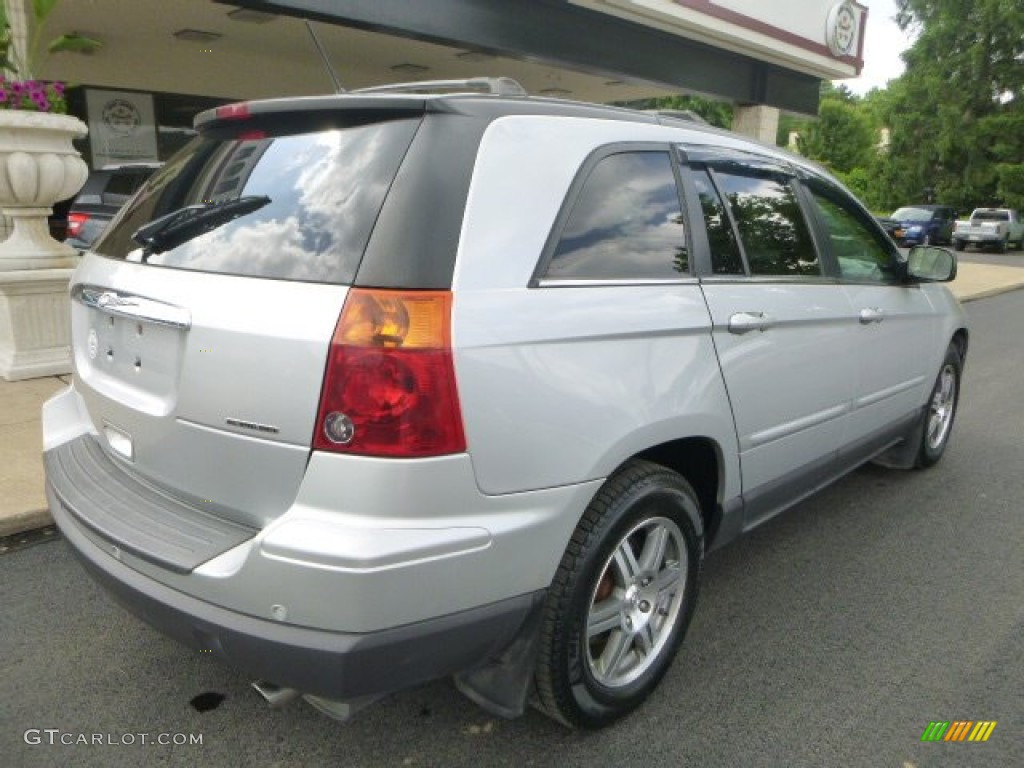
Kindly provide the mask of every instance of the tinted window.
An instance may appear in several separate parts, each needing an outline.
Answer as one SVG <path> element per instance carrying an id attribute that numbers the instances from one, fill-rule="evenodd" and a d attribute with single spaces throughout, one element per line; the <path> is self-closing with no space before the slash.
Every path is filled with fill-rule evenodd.
<path id="1" fill-rule="evenodd" d="M 724 206 L 706 171 L 694 173 L 695 184 L 703 213 L 712 262 L 712 271 L 716 274 L 744 274 L 745 270 L 738 245 Z"/>
<path id="2" fill-rule="evenodd" d="M 717 172 L 716 177 L 726 197 L 737 227 L 752 275 L 778 275 L 782 276 L 819 275 L 820 270 L 813 244 L 794 191 L 789 184 L 772 176 L 749 176 L 723 172 Z"/>
<path id="3" fill-rule="evenodd" d="M 142 249 L 130 236 L 142 225 L 186 206 L 219 203 L 245 196 L 269 196 L 270 203 L 148 259 L 150 265 L 231 274 L 309 281 L 351 283 L 386 194 L 419 122 L 403 120 L 287 135 L 246 138 L 197 138 L 156 173 L 129 206 L 118 216 L 94 249 L 102 255 L 117 258 L 141 259 Z"/>
<path id="4" fill-rule="evenodd" d="M 912 207 L 904 207 L 896 210 L 892 215 L 892 218 L 900 221 L 921 222 L 926 222 L 931 220 L 933 216 L 933 210 Z"/>
<path id="5" fill-rule="evenodd" d="M 885 235 L 869 225 L 864 214 L 853 204 L 837 191 L 814 183 L 811 187 L 812 196 L 827 234 L 832 253 L 838 262 L 841 277 L 855 280 L 886 281 L 893 277 L 893 257 Z"/>
<path id="6" fill-rule="evenodd" d="M 586 179 L 563 229 L 547 272 L 548 278 L 613 279 L 675 278 L 689 274 L 689 258 L 686 246 L 685 230 L 676 183 L 669 154 L 661 152 L 631 152 L 611 155 L 598 162 Z"/>

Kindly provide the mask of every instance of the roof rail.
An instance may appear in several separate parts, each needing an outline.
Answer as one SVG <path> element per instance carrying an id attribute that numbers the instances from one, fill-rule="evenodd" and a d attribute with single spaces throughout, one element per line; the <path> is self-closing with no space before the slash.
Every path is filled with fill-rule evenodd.
<path id="1" fill-rule="evenodd" d="M 707 125 L 709 125 L 708 121 L 692 110 L 673 110 L 667 109 L 657 110 L 647 110 L 647 111 L 658 116 L 670 118 Z"/>
<path id="2" fill-rule="evenodd" d="M 516 80 L 505 77 L 491 78 L 487 76 L 466 79 L 421 81 L 391 84 L 358 89 L 349 93 L 406 93 L 429 92 L 466 89 L 482 91 L 495 95 L 506 96 L 528 96 L 527 92 Z"/>

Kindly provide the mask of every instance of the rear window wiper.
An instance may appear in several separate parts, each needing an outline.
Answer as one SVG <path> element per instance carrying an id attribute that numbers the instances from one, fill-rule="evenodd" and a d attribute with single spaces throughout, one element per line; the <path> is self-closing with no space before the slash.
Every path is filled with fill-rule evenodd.
<path id="1" fill-rule="evenodd" d="M 169 213 L 141 227 L 132 235 L 132 239 L 144 246 L 142 260 L 143 264 L 153 254 L 157 254 L 172 249 L 185 242 L 215 229 L 230 221 L 262 208 L 272 201 L 268 196 L 246 196 L 224 201 L 188 206 Z"/>

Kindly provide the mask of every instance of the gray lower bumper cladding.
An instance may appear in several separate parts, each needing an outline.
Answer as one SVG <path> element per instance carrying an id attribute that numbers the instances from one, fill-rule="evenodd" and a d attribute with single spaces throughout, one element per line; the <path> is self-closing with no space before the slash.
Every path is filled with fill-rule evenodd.
<path id="1" fill-rule="evenodd" d="M 195 598 L 155 581 L 105 553 L 85 531 L 107 538 L 112 530 L 129 535 L 142 523 L 139 500 L 149 489 L 128 488 L 134 498 L 113 504 L 112 484 L 104 486 L 96 468 L 111 460 L 95 453 L 79 439 L 46 454 L 48 500 L 57 525 L 88 572 L 124 607 L 166 635 L 194 648 L 210 652 L 252 679 L 264 680 L 314 696 L 337 701 L 369 699 L 438 678 L 507 666 L 510 649 L 518 649 L 516 667 L 523 671 L 530 665 L 520 658 L 524 650 L 529 657 L 545 591 L 525 594 L 455 614 L 366 634 L 334 632 L 285 624 L 243 614 Z M 522 713 L 531 668 L 511 685 L 503 681 L 498 692 L 489 696 L 487 684 L 480 683 L 474 699 L 485 705 L 493 697 L 503 702 L 492 710 L 508 716 Z M 167 560 L 138 545 L 132 550 L 152 561 L 163 563 Z M 102 502 L 111 506 L 100 514 L 92 493 L 100 493 Z M 218 549 L 232 537 L 226 535 L 213 548 Z M 174 561 L 176 571 L 185 565 L 180 558 Z"/>

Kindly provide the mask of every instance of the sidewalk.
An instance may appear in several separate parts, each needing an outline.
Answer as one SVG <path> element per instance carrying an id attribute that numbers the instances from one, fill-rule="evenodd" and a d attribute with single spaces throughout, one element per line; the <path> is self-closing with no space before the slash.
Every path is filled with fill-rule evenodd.
<path id="1" fill-rule="evenodd" d="M 0 381 L 0 538 L 49 525 L 53 522 L 47 510 L 43 486 L 43 478 L 40 412 L 43 402 L 66 385 L 71 376 L 61 376 L 14 382 Z M 958 268 L 958 277 L 951 285 L 954 294 L 962 301 L 969 301 L 1024 287 L 1024 257 L 1021 266 L 998 266 L 961 263 Z"/>

